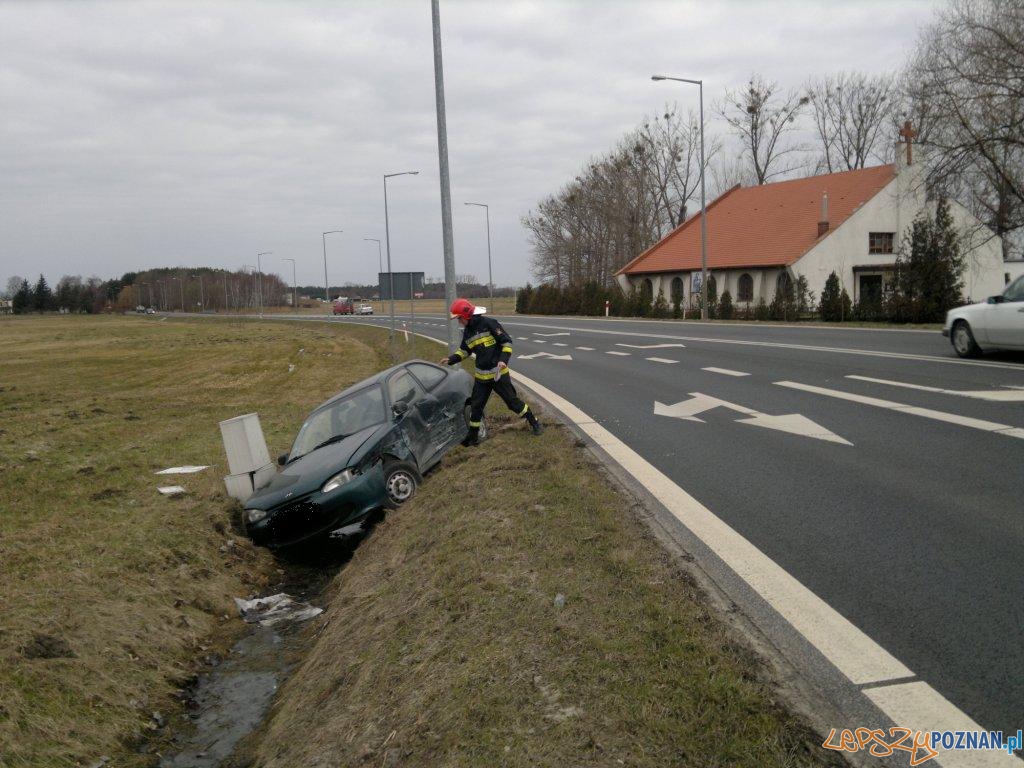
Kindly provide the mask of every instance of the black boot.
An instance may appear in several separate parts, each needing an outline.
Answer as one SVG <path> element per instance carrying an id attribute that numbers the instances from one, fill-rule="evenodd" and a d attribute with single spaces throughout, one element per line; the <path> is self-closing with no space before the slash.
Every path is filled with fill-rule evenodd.
<path id="1" fill-rule="evenodd" d="M 479 445 L 479 427 L 470 427 L 466 437 L 461 441 L 461 445 L 467 447 L 475 446 Z"/>
<path id="2" fill-rule="evenodd" d="M 533 436 L 538 436 L 542 434 L 543 428 L 539 421 L 533 413 L 532 411 L 528 411 L 525 416 L 532 430 Z"/>

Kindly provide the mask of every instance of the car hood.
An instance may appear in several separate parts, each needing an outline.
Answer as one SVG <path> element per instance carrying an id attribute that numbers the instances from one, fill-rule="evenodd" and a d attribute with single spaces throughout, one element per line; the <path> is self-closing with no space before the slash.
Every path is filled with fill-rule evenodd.
<path id="1" fill-rule="evenodd" d="M 244 506 L 248 509 L 258 509 L 269 510 L 288 500 L 317 490 L 333 475 L 350 466 L 356 453 L 378 430 L 389 425 L 383 424 L 368 427 L 337 443 L 322 447 L 288 464 L 276 474 L 269 484 L 257 490 Z"/>

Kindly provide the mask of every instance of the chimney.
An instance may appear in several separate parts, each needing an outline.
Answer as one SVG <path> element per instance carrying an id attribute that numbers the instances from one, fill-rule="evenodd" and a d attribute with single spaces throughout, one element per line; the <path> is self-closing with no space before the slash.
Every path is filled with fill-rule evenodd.
<path id="1" fill-rule="evenodd" d="M 828 215 L 828 197 L 827 192 L 822 193 L 821 214 L 818 224 L 818 232 L 817 237 L 821 237 L 828 232 L 830 227 Z"/>

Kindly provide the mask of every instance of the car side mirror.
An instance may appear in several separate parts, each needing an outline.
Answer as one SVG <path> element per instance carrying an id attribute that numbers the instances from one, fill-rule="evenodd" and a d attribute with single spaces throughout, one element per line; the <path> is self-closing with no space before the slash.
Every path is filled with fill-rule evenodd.
<path id="1" fill-rule="evenodd" d="M 289 453 L 285 452 L 280 455 L 277 460 L 278 466 L 284 466 L 288 461 L 289 457 Z"/>
<path id="2" fill-rule="evenodd" d="M 392 409 L 393 412 L 396 417 L 400 417 L 404 415 L 409 409 L 409 404 L 403 401 L 400 401 L 393 404 Z"/>
<path id="3" fill-rule="evenodd" d="M 997 295 L 991 296 L 987 299 L 987 304 L 998 304 L 1003 302 L 1004 298 L 1002 295 Z"/>

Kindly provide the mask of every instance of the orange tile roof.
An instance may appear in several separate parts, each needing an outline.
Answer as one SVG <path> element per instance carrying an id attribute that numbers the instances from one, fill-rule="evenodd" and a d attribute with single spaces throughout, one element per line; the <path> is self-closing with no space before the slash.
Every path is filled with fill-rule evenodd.
<path id="1" fill-rule="evenodd" d="M 707 261 L 710 269 L 791 265 L 823 238 L 837 229 L 862 205 L 874 196 L 896 176 L 893 164 L 750 187 L 734 187 L 711 203 L 707 209 Z M 692 217 L 622 268 L 617 274 L 633 274 L 699 270 L 701 266 L 700 241 L 700 215 Z M 828 192 L 829 231 L 819 239 L 817 223 L 820 217 L 822 194 Z"/>

